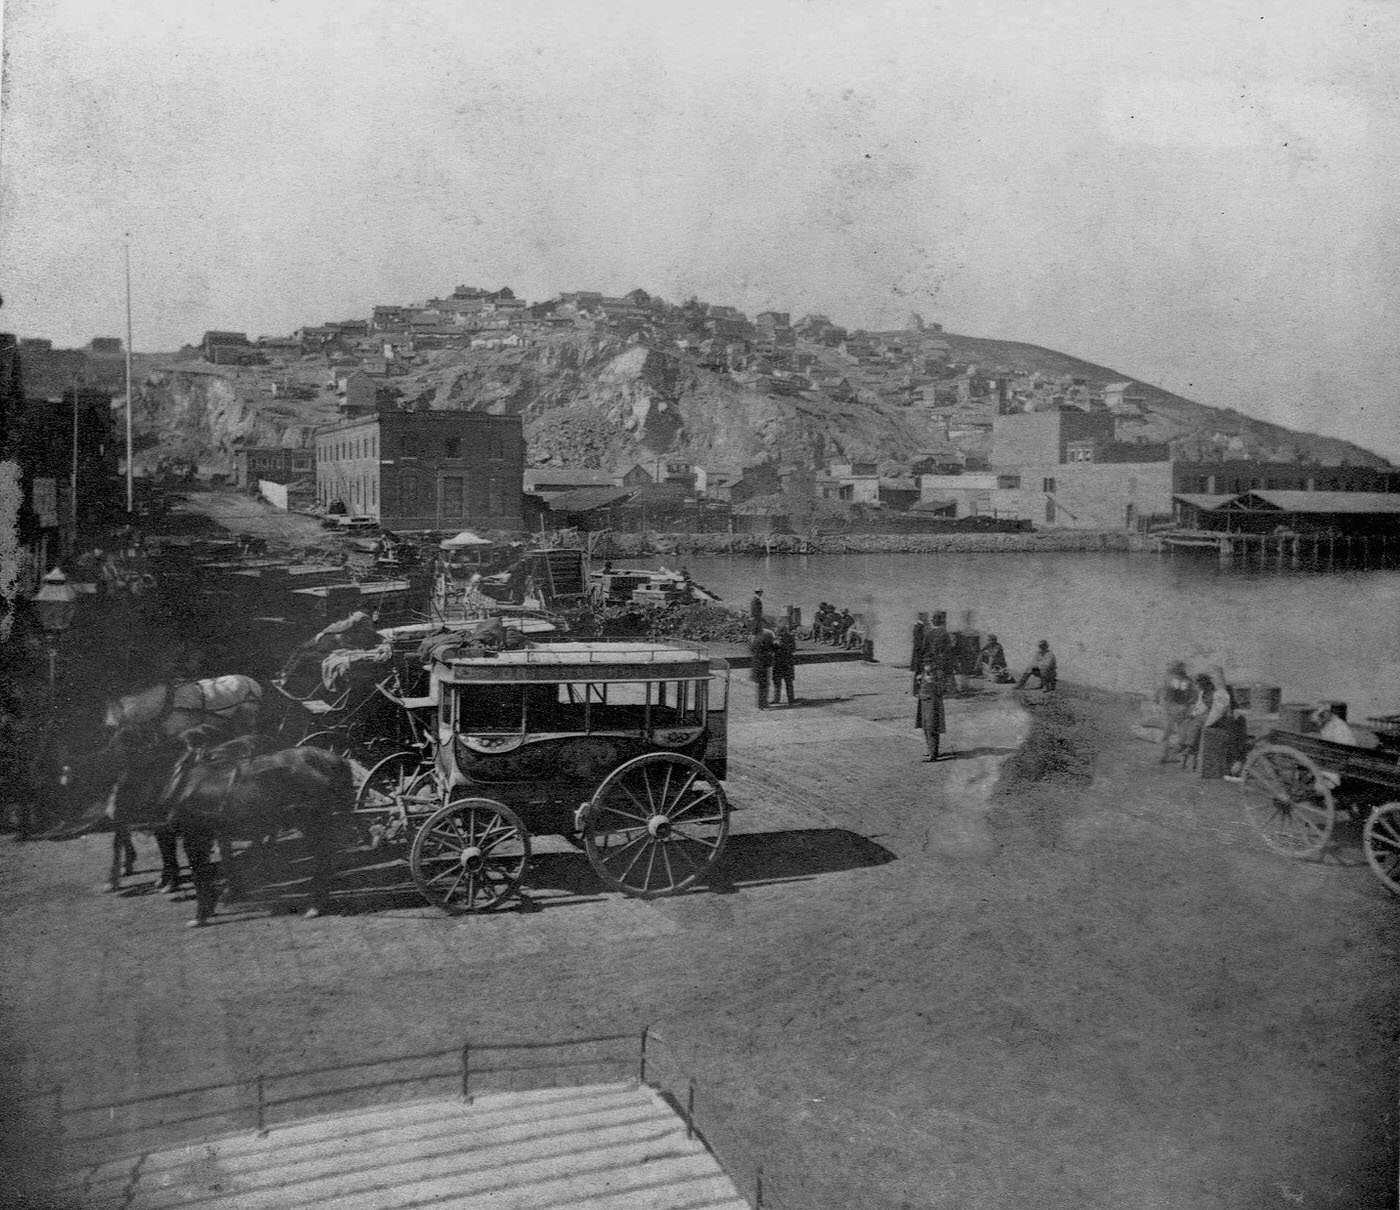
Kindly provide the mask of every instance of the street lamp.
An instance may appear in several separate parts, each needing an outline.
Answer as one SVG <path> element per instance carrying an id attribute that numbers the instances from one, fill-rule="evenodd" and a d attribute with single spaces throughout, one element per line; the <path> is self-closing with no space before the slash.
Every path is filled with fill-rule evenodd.
<path id="1" fill-rule="evenodd" d="M 49 660 L 49 685 L 52 692 L 56 678 L 56 662 L 59 639 L 72 625 L 76 613 L 78 596 L 61 569 L 55 568 L 43 577 L 42 586 L 34 598 L 34 604 L 41 625 L 47 637 Z"/>

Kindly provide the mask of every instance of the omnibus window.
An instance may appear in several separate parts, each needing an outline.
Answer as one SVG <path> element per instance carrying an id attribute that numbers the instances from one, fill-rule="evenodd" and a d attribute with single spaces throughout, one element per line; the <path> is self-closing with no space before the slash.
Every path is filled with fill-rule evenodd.
<path id="1" fill-rule="evenodd" d="M 456 695 L 457 729 L 467 733 L 498 731 L 519 732 L 522 722 L 522 685 L 471 685 L 458 688 Z"/>
<path id="2" fill-rule="evenodd" d="M 699 726 L 704 723 L 705 683 L 694 681 L 678 681 L 674 682 L 659 682 L 653 685 L 653 726 L 677 726 L 688 727 Z"/>

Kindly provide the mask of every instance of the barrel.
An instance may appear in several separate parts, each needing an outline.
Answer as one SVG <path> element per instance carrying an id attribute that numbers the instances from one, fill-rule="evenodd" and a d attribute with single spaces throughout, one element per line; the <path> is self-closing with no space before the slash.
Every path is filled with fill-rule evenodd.
<path id="1" fill-rule="evenodd" d="M 1281 729 L 1300 733 L 1307 732 L 1311 727 L 1311 715 L 1314 707 L 1307 703 L 1281 703 L 1278 712 L 1279 720 L 1278 724 Z"/>
<path id="2" fill-rule="evenodd" d="M 1266 714 L 1274 714 L 1279 711 L 1281 700 L 1281 689 L 1277 686 L 1261 683 L 1257 683 L 1250 686 L 1251 709 Z"/>

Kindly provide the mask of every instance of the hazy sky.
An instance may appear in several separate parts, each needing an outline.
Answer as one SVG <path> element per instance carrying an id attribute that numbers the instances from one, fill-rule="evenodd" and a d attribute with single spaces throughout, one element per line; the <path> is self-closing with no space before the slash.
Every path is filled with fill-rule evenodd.
<path id="1" fill-rule="evenodd" d="M 755 310 L 821 311 L 848 325 L 897 325 L 911 309 L 953 331 L 1046 344 L 1217 406 L 1356 440 L 1400 460 L 1400 4 L 1362 0 L 1240 4 L 1235 0 L 997 0 L 943 4 L 917 0 L 509 0 L 219 0 L 6 0 L 0 211 L 1 328 L 71 344 L 123 330 L 122 234 L 131 231 L 136 348 L 171 349 L 216 326 L 272 334 L 474 284 L 507 284 L 532 301 L 569 289 L 646 289 L 677 301 L 692 293 Z"/>

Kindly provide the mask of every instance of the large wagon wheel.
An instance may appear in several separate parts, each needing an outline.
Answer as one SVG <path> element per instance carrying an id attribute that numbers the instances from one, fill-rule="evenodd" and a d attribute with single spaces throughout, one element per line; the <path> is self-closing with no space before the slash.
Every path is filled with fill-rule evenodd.
<path id="1" fill-rule="evenodd" d="M 1364 827 L 1363 840 L 1366 857 L 1374 872 L 1393 892 L 1400 893 L 1400 802 L 1390 802 L 1377 807 L 1368 818 Z"/>
<path id="2" fill-rule="evenodd" d="M 409 856 L 413 879 L 427 900 L 451 914 L 483 911 L 497 906 L 518 888 L 530 860 L 529 833 L 517 815 L 503 804 L 484 798 L 457 799 L 433 813 L 416 833 Z"/>
<path id="3" fill-rule="evenodd" d="M 409 818 L 433 813 L 441 803 L 431 760 L 418 750 L 406 750 L 393 753 L 381 759 L 370 768 L 359 788 L 354 805 L 355 813 L 376 817 L 368 827 L 371 849 L 392 841 L 403 840 Z"/>
<path id="4" fill-rule="evenodd" d="M 1321 853 L 1331 834 L 1337 816 L 1331 788 L 1315 761 L 1288 745 L 1265 744 L 1254 749 L 1247 759 L 1242 774 L 1246 813 L 1268 847 L 1278 853 L 1299 858 Z"/>
<path id="5" fill-rule="evenodd" d="M 699 761 L 678 753 L 658 752 L 639 756 L 615 768 L 601 784 L 584 810 L 581 825 L 585 849 L 592 865 L 609 887 L 640 898 L 652 898 L 676 893 L 693 885 L 719 857 L 728 836 L 729 807 L 719 780 Z"/>

